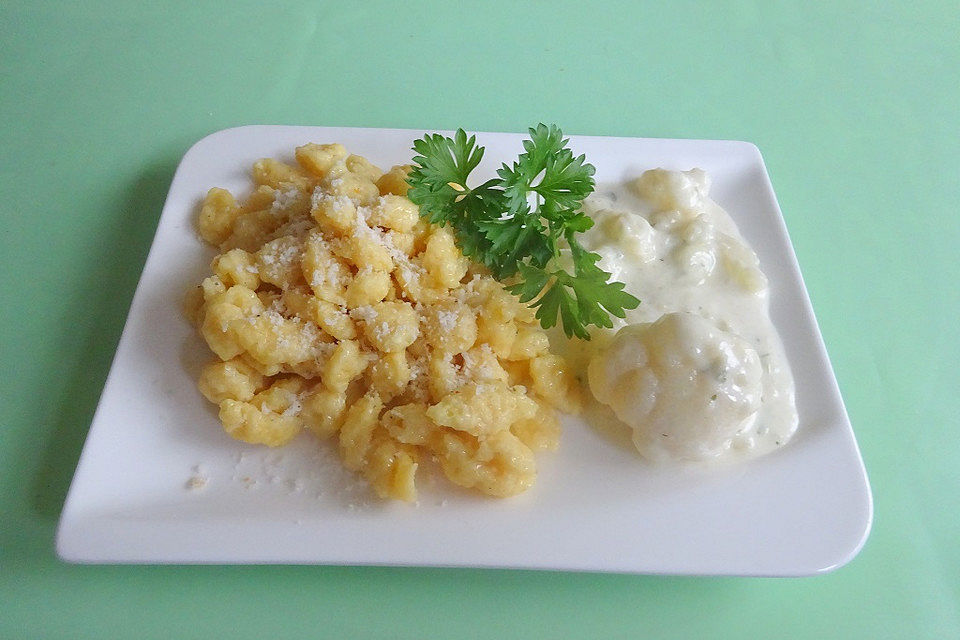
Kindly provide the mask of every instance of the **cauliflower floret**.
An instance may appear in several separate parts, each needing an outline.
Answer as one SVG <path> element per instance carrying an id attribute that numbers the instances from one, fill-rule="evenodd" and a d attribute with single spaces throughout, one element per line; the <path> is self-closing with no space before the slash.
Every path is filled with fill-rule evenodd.
<path id="1" fill-rule="evenodd" d="M 627 212 L 610 209 L 601 209 L 592 214 L 595 224 L 583 237 L 583 245 L 594 251 L 604 247 L 617 247 L 617 255 L 613 256 L 606 270 L 627 258 L 645 264 L 657 258 L 657 251 L 653 229 L 647 220 L 641 216 Z"/>
<path id="2" fill-rule="evenodd" d="M 589 387 L 599 401 L 610 406 L 619 418 L 634 430 L 633 441 L 643 455 L 654 458 L 701 459 L 715 457 L 729 448 L 734 438 L 751 426 L 760 407 L 762 392 L 762 369 L 758 353 L 742 338 L 721 330 L 705 319 L 691 313 L 668 313 L 653 323 L 633 324 L 622 328 L 607 346 L 592 358 L 588 369 Z"/>
<path id="3" fill-rule="evenodd" d="M 650 203 L 658 211 L 667 211 L 678 210 L 682 212 L 696 212 L 703 209 L 710 186 L 710 179 L 703 170 L 697 168 L 686 171 L 673 171 L 659 168 L 646 171 L 638 178 L 627 184 L 634 194 Z"/>
<path id="4" fill-rule="evenodd" d="M 768 292 L 768 282 L 766 277 L 759 268 L 759 261 L 755 253 L 746 245 L 729 236 L 722 236 L 719 243 L 720 253 L 724 267 L 731 280 L 748 293 L 760 296 L 766 296 Z"/>

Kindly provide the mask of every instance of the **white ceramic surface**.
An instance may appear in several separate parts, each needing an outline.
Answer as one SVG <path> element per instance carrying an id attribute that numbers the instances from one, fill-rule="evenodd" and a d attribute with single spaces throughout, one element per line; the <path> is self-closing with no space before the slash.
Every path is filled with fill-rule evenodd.
<path id="1" fill-rule="evenodd" d="M 492 500 L 457 489 L 441 478 L 423 483 L 418 505 L 383 504 L 370 495 L 364 484 L 342 469 L 332 445 L 303 436 L 286 448 L 271 450 L 234 441 L 220 429 L 214 408 L 195 389 L 196 372 L 212 356 L 181 315 L 183 293 L 205 275 L 212 252 L 201 245 L 193 226 L 199 203 L 209 187 L 221 186 L 242 194 L 249 190 L 249 166 L 260 157 L 292 158 L 293 148 L 306 142 L 339 142 L 385 168 L 409 161 L 411 143 L 422 131 L 281 126 L 247 126 L 217 132 L 196 143 L 185 155 L 175 175 L 120 343 L 61 517 L 56 550 L 65 561 L 95 563 L 299 563 L 493 567 L 705 575 L 806 575 L 829 571 L 849 561 L 860 549 L 871 527 L 872 503 L 866 475 L 762 158 L 754 145 L 742 142 L 592 137 L 571 137 L 571 146 L 597 167 L 597 181 L 619 180 L 656 166 L 677 169 L 702 167 L 713 177 L 712 197 L 728 210 L 758 254 L 772 285 L 772 316 L 784 342 L 796 380 L 800 428 L 793 441 L 775 454 L 734 466 L 703 468 L 649 465 L 619 440 L 600 433 L 575 418 L 566 420 L 560 450 L 538 455 L 539 477 L 533 489 L 515 499 Z M 481 169 L 488 174 L 521 151 L 521 134 L 479 133 L 478 141 L 488 149 Z M 206 478 L 202 489 L 187 488 L 191 478 Z"/>

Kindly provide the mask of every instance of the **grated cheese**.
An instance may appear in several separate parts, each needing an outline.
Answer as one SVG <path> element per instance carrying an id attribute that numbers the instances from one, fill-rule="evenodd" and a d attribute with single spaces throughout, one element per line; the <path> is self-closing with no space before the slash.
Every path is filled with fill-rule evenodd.
<path id="1" fill-rule="evenodd" d="M 456 312 L 450 311 L 440 310 L 437 315 L 439 326 L 446 332 L 450 332 L 456 328 L 459 316 Z"/>
<path id="2" fill-rule="evenodd" d="M 391 236 L 384 230 L 376 226 L 370 226 L 368 221 L 372 211 L 366 207 L 357 207 L 358 215 L 352 230 L 353 237 L 369 239 L 387 250 L 390 255 L 396 269 L 400 271 L 404 280 L 409 283 L 418 282 L 424 267 L 415 263 L 401 250 L 395 245 Z"/>
<path id="3" fill-rule="evenodd" d="M 358 307 L 350 311 L 349 313 L 351 317 L 361 320 L 367 323 L 371 323 L 377 319 L 379 313 L 370 305 L 363 305 L 365 306 Z"/>
<path id="4" fill-rule="evenodd" d="M 275 214 L 284 212 L 288 209 L 300 198 L 300 191 L 295 187 L 291 186 L 284 190 L 276 190 L 274 193 L 274 200 L 271 206 L 271 212 Z"/>

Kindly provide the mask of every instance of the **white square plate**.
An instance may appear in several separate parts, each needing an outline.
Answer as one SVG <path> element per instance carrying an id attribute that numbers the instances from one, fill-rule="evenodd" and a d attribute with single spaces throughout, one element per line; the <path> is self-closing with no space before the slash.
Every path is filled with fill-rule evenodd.
<path id="1" fill-rule="evenodd" d="M 424 483 L 418 505 L 383 504 L 370 496 L 364 484 L 342 469 L 332 445 L 303 436 L 284 449 L 270 450 L 234 441 L 221 430 L 214 409 L 195 389 L 196 374 L 211 355 L 181 314 L 182 295 L 205 275 L 211 255 L 193 231 L 198 203 L 214 185 L 242 194 L 250 190 L 249 167 L 259 157 L 291 158 L 294 147 L 307 142 L 339 142 L 383 167 L 410 161 L 412 143 L 423 131 L 281 126 L 247 126 L 213 133 L 189 149 L 176 172 L 121 340 L 61 517 L 56 548 L 65 561 L 95 563 L 296 563 L 492 567 L 706 575 L 805 575 L 828 571 L 847 563 L 861 547 L 869 531 L 873 507 L 865 472 L 761 155 L 754 145 L 741 142 L 591 137 L 571 137 L 571 147 L 597 167 L 597 181 L 621 180 L 653 167 L 706 169 L 713 178 L 712 197 L 728 210 L 758 254 L 772 285 L 772 316 L 785 345 L 796 380 L 800 428 L 792 442 L 772 455 L 735 466 L 711 469 L 651 465 L 576 419 L 567 419 L 559 451 L 538 455 L 539 477 L 533 489 L 515 498 L 497 501 L 461 491 L 444 480 Z M 481 169 L 488 174 L 521 151 L 522 134 L 480 133 L 477 140 L 488 149 Z M 189 489 L 191 477 L 206 484 Z"/>

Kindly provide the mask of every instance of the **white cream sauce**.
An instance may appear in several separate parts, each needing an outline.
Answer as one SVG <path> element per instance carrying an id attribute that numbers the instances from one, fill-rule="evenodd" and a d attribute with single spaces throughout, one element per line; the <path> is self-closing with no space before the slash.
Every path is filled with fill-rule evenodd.
<path id="1" fill-rule="evenodd" d="M 626 184 L 600 185 L 583 205 L 596 224 L 580 238 L 585 247 L 603 256 L 599 265 L 642 302 L 622 320 L 614 318 L 614 329 L 594 329 L 591 341 L 553 340 L 572 361 L 576 371 L 585 372 L 593 359 L 594 381 L 605 388 L 593 392 L 634 429 L 634 443 L 645 457 L 653 459 L 713 459 L 751 457 L 764 454 L 788 442 L 798 424 L 792 375 L 780 340 L 769 316 L 769 287 L 756 255 L 739 233 L 731 217 L 708 196 L 709 180 L 702 170 L 678 172 L 655 169 Z M 722 384 L 729 373 L 759 385 L 759 407 L 743 389 L 733 392 Z M 727 353 L 726 365 L 716 356 L 714 377 L 705 376 L 704 353 Z M 740 404 L 713 411 L 718 394 Z M 652 405 L 642 416 L 636 407 L 645 393 Z M 651 331 L 649 323 L 680 311 L 679 320 L 667 318 Z M 647 325 L 631 328 L 615 340 L 616 331 L 628 325 Z M 657 399 L 674 401 L 673 407 L 655 404 Z M 588 420 L 604 413 L 587 411 Z M 687 344 L 678 343 L 676 336 L 686 336 Z M 759 382 L 754 363 L 759 360 Z M 701 409 L 690 410 L 691 403 Z"/>

